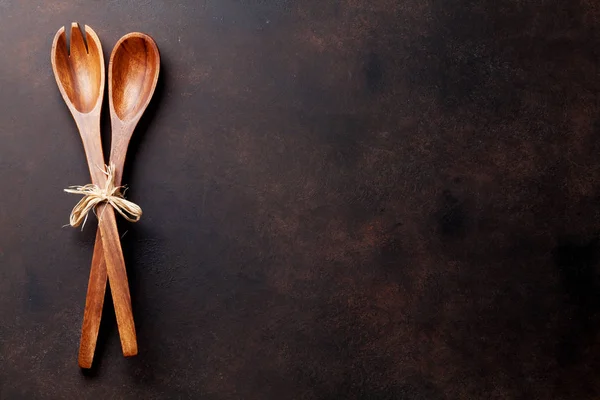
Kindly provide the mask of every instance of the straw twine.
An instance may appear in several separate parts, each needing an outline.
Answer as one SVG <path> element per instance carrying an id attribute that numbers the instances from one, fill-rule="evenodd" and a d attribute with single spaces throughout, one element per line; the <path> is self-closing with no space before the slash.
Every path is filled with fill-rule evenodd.
<path id="1" fill-rule="evenodd" d="M 106 187 L 103 189 L 94 184 L 89 184 L 82 186 L 71 186 L 67 189 L 63 189 L 66 193 L 79 194 L 84 196 L 75 206 L 70 215 L 70 226 L 77 227 L 85 224 L 88 214 L 93 209 L 95 213 L 95 207 L 101 203 L 106 202 L 112 206 L 115 210 L 127 220 L 131 222 L 138 222 L 142 215 L 142 209 L 136 204 L 124 198 L 124 193 L 126 189 L 124 186 L 115 186 L 115 168 L 113 164 L 106 166 L 104 173 L 107 175 Z"/>

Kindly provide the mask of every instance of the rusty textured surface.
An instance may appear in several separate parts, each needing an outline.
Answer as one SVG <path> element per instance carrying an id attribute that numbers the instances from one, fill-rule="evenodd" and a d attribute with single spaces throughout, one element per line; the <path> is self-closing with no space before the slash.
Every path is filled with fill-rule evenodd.
<path id="1" fill-rule="evenodd" d="M 0 1 L 0 399 L 119 398 L 452 400 L 456 399 L 596 399 L 600 397 L 599 163 L 600 151 L 599 89 L 600 7 L 594 1 L 440 0 L 214 1 Z M 140 347 L 139 357 L 122 359 L 112 310 L 105 312 L 95 369 L 86 374 L 78 370 L 76 356 L 95 227 L 79 231 L 63 228 L 76 198 L 61 192 L 65 186 L 88 182 L 82 148 L 73 122 L 58 93 L 49 62 L 50 42 L 58 27 L 75 20 L 89 25 L 98 32 L 107 55 L 122 34 L 138 30 L 154 36 L 161 51 L 162 66 L 158 92 L 134 137 L 124 181 L 132 186 L 128 195 L 145 209 L 141 223 L 122 226 Z"/>

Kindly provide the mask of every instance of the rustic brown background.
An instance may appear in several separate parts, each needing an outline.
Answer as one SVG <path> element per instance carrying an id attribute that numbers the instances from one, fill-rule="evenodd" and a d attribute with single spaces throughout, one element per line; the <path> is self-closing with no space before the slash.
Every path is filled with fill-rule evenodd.
<path id="1" fill-rule="evenodd" d="M 362 399 L 439 400 L 462 399 L 598 399 L 600 395 L 600 97 L 600 6 L 593 0 L 414 0 L 32 1 L 0 0 L 0 399 Z M 89 181 L 81 144 L 72 119 L 59 94 L 50 68 L 50 47 L 56 29 L 74 20 L 94 27 L 108 55 L 121 34 L 143 30 L 155 38 L 162 54 L 161 78 L 155 98 L 134 137 L 124 181 L 132 186 L 128 195 L 145 209 L 141 223 L 122 225 L 141 354 L 133 359 L 122 358 L 110 302 L 106 306 L 95 368 L 84 374 L 77 366 L 78 341 L 94 235 L 94 222 L 81 231 L 63 227 L 77 198 L 62 192 L 64 187 Z"/>

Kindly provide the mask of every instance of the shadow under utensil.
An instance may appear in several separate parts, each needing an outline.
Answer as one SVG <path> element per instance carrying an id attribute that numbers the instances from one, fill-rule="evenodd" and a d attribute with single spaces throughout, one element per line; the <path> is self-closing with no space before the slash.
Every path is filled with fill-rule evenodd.
<path id="1" fill-rule="evenodd" d="M 102 146 L 104 158 L 104 163 L 110 163 L 108 159 L 110 155 L 111 137 L 111 123 L 109 101 L 108 85 L 105 85 L 104 92 L 104 96 L 102 108 L 101 113 L 101 127 L 100 125 L 101 134 Z"/>
<path id="2" fill-rule="evenodd" d="M 138 355 L 127 360 L 127 366 L 133 379 L 148 384 L 154 381 L 155 375 L 154 371 L 159 359 L 156 349 L 161 348 L 158 333 L 153 322 L 159 317 L 154 314 L 156 309 L 156 299 L 153 295 L 155 291 L 152 285 L 153 279 L 157 279 L 155 271 L 162 269 L 164 260 L 154 257 L 153 251 L 149 251 L 148 244 L 156 241 L 155 235 L 142 227 L 133 228 L 130 223 L 123 221 L 123 225 L 127 224 L 129 228 L 127 234 L 123 239 L 124 253 L 127 268 L 138 346 Z"/>

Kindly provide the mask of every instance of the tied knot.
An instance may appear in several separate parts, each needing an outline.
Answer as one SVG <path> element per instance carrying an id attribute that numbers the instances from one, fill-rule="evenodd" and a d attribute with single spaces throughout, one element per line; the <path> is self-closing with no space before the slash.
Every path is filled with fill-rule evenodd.
<path id="1" fill-rule="evenodd" d="M 138 205 L 124 198 L 124 191 L 127 189 L 123 186 L 115 186 L 115 168 L 112 164 L 106 167 L 102 172 L 107 175 L 106 187 L 102 188 L 94 184 L 89 184 L 82 186 L 71 186 L 67 189 L 63 189 L 66 193 L 79 194 L 84 196 L 75 206 L 70 215 L 70 224 L 73 228 L 85 224 L 89 211 L 94 210 L 97 205 L 104 202 L 109 204 L 122 216 L 127 220 L 131 222 L 137 222 L 141 218 L 142 210 Z"/>

